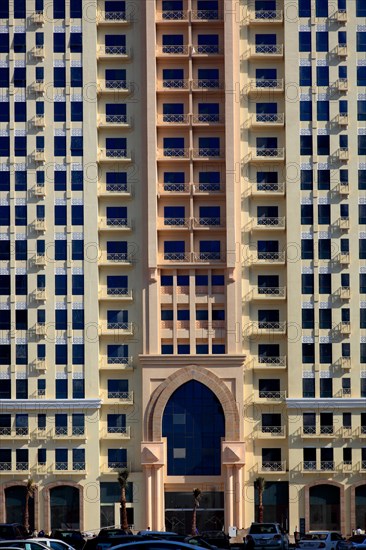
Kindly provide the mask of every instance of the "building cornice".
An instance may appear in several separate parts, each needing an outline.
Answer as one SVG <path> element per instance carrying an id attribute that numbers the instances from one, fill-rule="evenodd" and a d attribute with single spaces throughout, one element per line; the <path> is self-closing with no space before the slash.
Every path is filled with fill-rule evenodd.
<path id="1" fill-rule="evenodd" d="M 300 398 L 295 399 L 286 399 L 287 408 L 292 409 L 317 408 L 326 408 L 333 409 L 337 408 L 352 409 L 366 409 L 366 398 Z"/>
<path id="2" fill-rule="evenodd" d="M 179 368 L 191 366 L 199 366 L 207 368 L 239 367 L 243 367 L 246 359 L 246 355 L 173 355 L 162 355 L 143 354 L 139 355 L 140 364 L 144 367 L 174 367 Z"/>
<path id="3" fill-rule="evenodd" d="M 67 411 L 99 409 L 101 405 L 101 400 L 99 399 L 42 399 L 28 399 L 30 400 L 21 399 L 17 400 L 13 399 L 2 399 L 0 402 L 0 412 L 14 411 L 18 412 L 22 410 L 33 411 L 66 410 Z"/>

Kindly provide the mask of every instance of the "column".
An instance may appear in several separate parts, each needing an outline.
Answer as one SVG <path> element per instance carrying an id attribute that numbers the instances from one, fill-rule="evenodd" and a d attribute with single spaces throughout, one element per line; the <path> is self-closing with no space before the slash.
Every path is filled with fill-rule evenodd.
<path id="1" fill-rule="evenodd" d="M 152 528 L 152 466 L 144 466 L 145 480 L 145 521 L 146 523 L 145 528 L 149 527 Z"/>
<path id="2" fill-rule="evenodd" d="M 161 465 L 157 465 L 154 469 L 154 509 L 155 513 L 154 524 L 154 529 L 159 531 L 165 529 L 164 507 L 162 473 L 162 469 Z"/>
<path id="3" fill-rule="evenodd" d="M 243 509 L 243 465 L 236 465 L 235 468 L 235 509 L 234 524 L 239 530 L 244 526 Z"/>
<path id="4" fill-rule="evenodd" d="M 225 495 L 225 528 L 227 532 L 228 527 L 234 525 L 234 485 L 233 466 L 227 465 L 226 468 L 226 472 Z"/>

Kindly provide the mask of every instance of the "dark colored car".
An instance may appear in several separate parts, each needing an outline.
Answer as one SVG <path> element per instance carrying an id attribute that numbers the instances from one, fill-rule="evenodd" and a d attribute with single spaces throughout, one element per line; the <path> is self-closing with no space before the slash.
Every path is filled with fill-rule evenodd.
<path id="1" fill-rule="evenodd" d="M 147 539 L 147 537 L 137 535 L 133 535 L 125 534 L 124 530 L 116 529 L 102 529 L 99 534 L 94 538 L 86 540 L 83 550 L 106 550 L 114 546 L 124 544 L 143 541 Z"/>
<path id="2" fill-rule="evenodd" d="M 150 540 L 166 540 L 179 542 L 183 542 L 186 537 L 187 536 L 176 534 L 178 533 L 172 532 L 156 531 L 146 530 L 142 530 L 144 531 L 139 531 L 139 533 L 138 534 L 143 536 Z"/>
<path id="3" fill-rule="evenodd" d="M 203 548 L 207 550 L 217 550 L 217 546 L 212 545 L 200 536 L 189 536 L 184 539 L 186 543 Z"/>
<path id="4" fill-rule="evenodd" d="M 210 544 L 219 548 L 228 549 L 230 548 L 230 538 L 227 534 L 222 531 L 204 531 L 200 533 L 201 538 L 208 542 Z"/>
<path id="5" fill-rule="evenodd" d="M 0 526 L 0 540 L 4 540 L 25 539 L 29 536 L 23 525 L 18 523 L 2 523 Z"/>
<path id="6" fill-rule="evenodd" d="M 51 531 L 51 538 L 61 540 L 67 543 L 75 548 L 75 550 L 81 550 L 84 546 L 85 540 L 79 530 L 67 529 L 56 529 Z"/>

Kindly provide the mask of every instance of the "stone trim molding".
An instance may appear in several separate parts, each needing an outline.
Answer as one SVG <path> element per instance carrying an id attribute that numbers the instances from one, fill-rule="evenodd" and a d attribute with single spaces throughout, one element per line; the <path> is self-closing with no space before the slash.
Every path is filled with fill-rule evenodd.
<path id="1" fill-rule="evenodd" d="M 11 411 L 30 410 L 43 412 L 41 411 L 58 410 L 67 410 L 71 411 L 78 410 L 99 409 L 101 406 L 101 399 L 46 399 L 12 400 L 8 399 L 6 400 L 0 400 L 0 413 Z"/>
<path id="2" fill-rule="evenodd" d="M 200 382 L 209 388 L 216 395 L 222 406 L 225 418 L 225 440 L 232 442 L 240 442 L 240 420 L 236 401 L 234 396 L 220 378 L 210 371 L 202 367 L 195 365 L 191 365 L 178 370 L 166 379 L 154 392 L 151 397 L 145 412 L 144 425 L 144 438 L 145 442 L 153 441 L 159 443 L 162 439 L 162 418 L 167 403 L 174 391 L 187 382 L 193 380 Z"/>

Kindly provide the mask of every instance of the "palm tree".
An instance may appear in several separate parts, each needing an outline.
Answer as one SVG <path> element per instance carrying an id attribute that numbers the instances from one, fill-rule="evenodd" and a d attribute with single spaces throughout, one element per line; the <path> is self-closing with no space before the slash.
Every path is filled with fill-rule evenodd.
<path id="1" fill-rule="evenodd" d="M 37 487 L 33 479 L 29 478 L 27 482 L 26 489 L 25 501 L 24 518 L 24 528 L 29 532 L 30 525 L 29 524 L 29 500 L 30 498 L 34 498 L 35 490 L 36 492 Z"/>
<path id="2" fill-rule="evenodd" d="M 121 492 L 121 501 L 120 499 L 121 507 L 121 528 L 127 532 L 129 531 L 128 519 L 127 519 L 126 496 L 126 491 L 128 483 L 129 471 L 127 468 L 124 468 L 118 472 L 118 482 L 120 486 Z"/>
<path id="3" fill-rule="evenodd" d="M 201 490 L 197 488 L 196 487 L 193 491 L 193 496 L 194 502 L 192 520 L 192 534 L 193 536 L 197 534 L 197 527 L 196 523 L 197 515 L 197 509 L 199 506 L 200 501 L 201 497 Z"/>
<path id="4" fill-rule="evenodd" d="M 259 504 L 259 523 L 263 523 L 264 510 L 263 503 L 263 495 L 266 483 L 265 479 L 263 477 L 259 477 L 255 479 L 254 483 L 254 487 L 258 490 Z"/>

